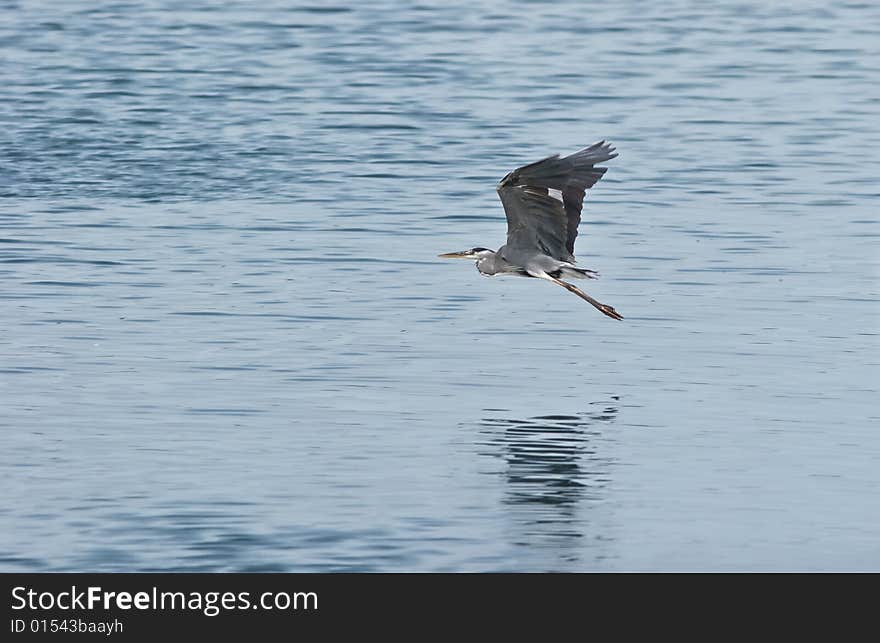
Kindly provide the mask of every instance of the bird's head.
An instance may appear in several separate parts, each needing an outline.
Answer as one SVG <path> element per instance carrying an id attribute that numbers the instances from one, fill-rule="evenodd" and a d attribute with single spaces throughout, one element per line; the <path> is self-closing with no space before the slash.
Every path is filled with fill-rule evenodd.
<path id="1" fill-rule="evenodd" d="M 468 250 L 446 253 L 438 255 L 440 258 L 457 259 L 467 259 L 478 260 L 493 255 L 495 251 L 480 247 L 476 247 Z"/>

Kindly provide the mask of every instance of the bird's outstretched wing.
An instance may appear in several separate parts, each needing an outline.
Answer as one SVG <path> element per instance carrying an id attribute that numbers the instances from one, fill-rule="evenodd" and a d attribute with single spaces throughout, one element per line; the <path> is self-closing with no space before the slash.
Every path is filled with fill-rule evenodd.
<path id="1" fill-rule="evenodd" d="M 505 176 L 499 184 L 497 190 L 505 210 L 508 223 L 507 246 L 542 252 L 561 261 L 574 262 L 574 243 L 577 236 L 585 192 L 603 176 L 608 169 L 594 165 L 617 157 L 613 147 L 603 140 L 564 158 L 555 155 L 517 169 Z"/>

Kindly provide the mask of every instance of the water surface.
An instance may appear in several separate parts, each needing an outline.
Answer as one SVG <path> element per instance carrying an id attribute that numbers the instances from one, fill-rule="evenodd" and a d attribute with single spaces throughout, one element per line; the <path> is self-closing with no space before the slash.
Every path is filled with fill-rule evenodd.
<path id="1" fill-rule="evenodd" d="M 880 440 L 877 409 L 880 318 L 877 161 L 880 147 L 880 12 L 870 3 L 800 3 L 795 10 L 755 3 L 610 3 L 585 10 L 577 2 L 305 5 L 274 1 L 217 3 L 0 1 L 0 289 L 4 331 L 0 337 L 0 479 L 0 568 L 9 571 L 482 571 L 880 569 Z M 621 155 L 589 196 L 576 252 L 582 265 L 603 275 L 586 290 L 626 316 L 617 324 L 557 287 L 531 280 L 480 278 L 470 263 L 439 261 L 437 253 L 504 243 L 505 221 L 493 186 L 507 171 L 557 151 L 570 152 L 599 139 L 611 140 Z"/>

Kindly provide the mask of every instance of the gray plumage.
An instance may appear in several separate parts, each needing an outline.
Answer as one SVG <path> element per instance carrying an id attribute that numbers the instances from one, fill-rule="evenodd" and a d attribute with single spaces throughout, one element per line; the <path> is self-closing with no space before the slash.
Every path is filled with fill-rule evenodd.
<path id="1" fill-rule="evenodd" d="M 497 191 L 504 207 L 508 223 L 507 242 L 496 252 L 483 248 L 441 255 L 448 258 L 475 258 L 478 271 L 485 275 L 513 275 L 542 278 L 554 282 L 589 302 L 606 315 L 618 319 L 623 319 L 612 307 L 600 303 L 559 277 L 582 279 L 596 277 L 595 271 L 575 267 L 574 247 L 585 194 L 606 172 L 607 168 L 595 166 L 618 156 L 612 146 L 602 141 L 562 158 L 558 154 L 521 167 L 506 175 L 497 186 Z"/>

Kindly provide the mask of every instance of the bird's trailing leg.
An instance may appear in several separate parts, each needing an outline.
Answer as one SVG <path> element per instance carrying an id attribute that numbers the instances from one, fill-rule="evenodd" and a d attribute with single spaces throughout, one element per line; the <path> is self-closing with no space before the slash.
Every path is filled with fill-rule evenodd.
<path id="1" fill-rule="evenodd" d="M 589 303 L 604 314 L 617 320 L 621 320 L 624 318 L 611 306 L 603 304 L 591 297 L 574 285 L 553 277 L 545 273 L 539 275 L 535 275 L 553 282 L 558 285 L 575 294 Z"/>

